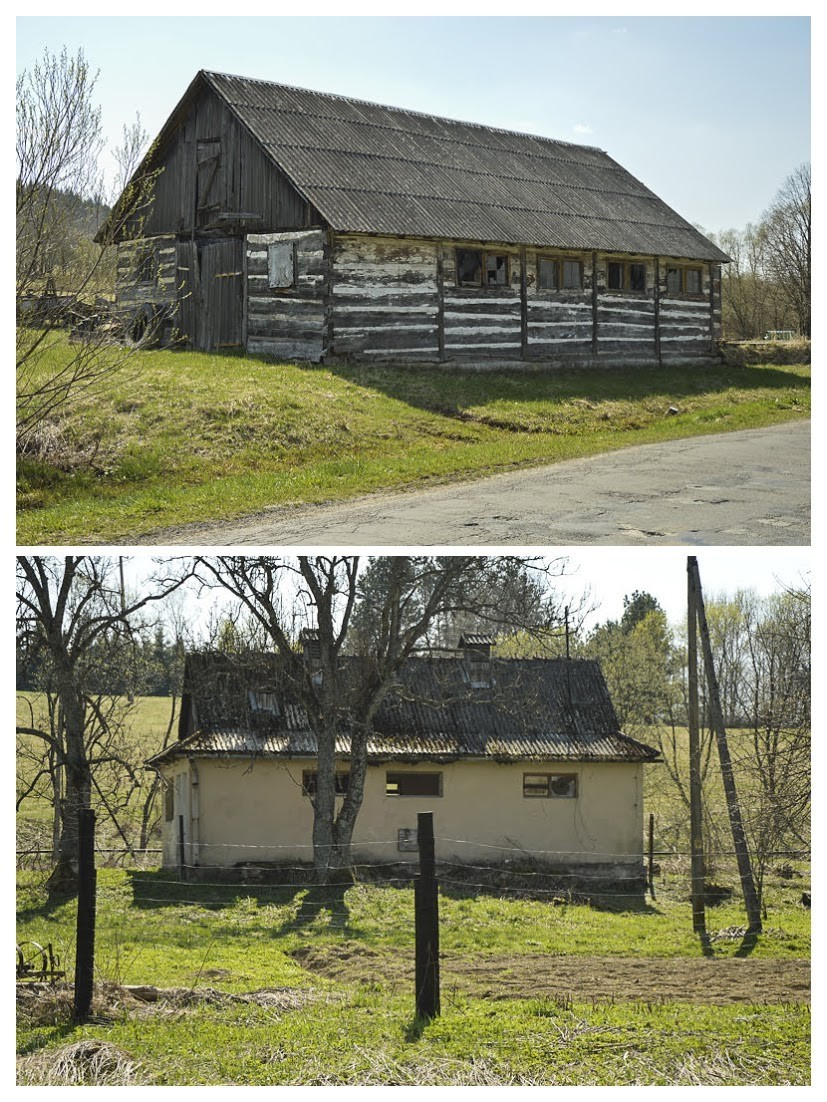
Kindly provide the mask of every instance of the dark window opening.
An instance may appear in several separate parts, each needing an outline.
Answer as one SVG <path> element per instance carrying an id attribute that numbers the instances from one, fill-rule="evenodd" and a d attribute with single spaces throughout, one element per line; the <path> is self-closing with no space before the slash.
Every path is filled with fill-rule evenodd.
<path id="1" fill-rule="evenodd" d="M 386 796 L 442 796 L 442 773 L 402 772 L 387 772 L 386 777 Z"/>
<path id="2" fill-rule="evenodd" d="M 315 771 L 305 770 L 302 774 L 302 794 L 305 796 L 315 796 L 318 784 L 318 773 Z M 338 796 L 343 796 L 347 794 L 349 785 L 349 773 L 341 773 L 337 772 L 335 776 L 335 794 Z"/>
<path id="3" fill-rule="evenodd" d="M 503 254 L 486 253 L 480 250 L 456 249 L 457 285 L 462 286 L 476 287 L 485 286 L 506 286 L 508 282 L 508 256 Z"/>
<path id="4" fill-rule="evenodd" d="M 609 290 L 628 290 L 642 292 L 646 290 L 646 263 L 630 262 L 616 262 L 608 262 L 607 281 Z"/>
<path id="5" fill-rule="evenodd" d="M 529 798 L 577 798 L 577 774 L 557 774 L 539 773 L 535 774 L 525 773 L 523 777 L 523 796 Z"/>
<path id="6" fill-rule="evenodd" d="M 165 821 L 169 822 L 174 819 L 174 789 L 172 783 L 165 784 L 164 795 L 164 809 Z"/>
<path id="7" fill-rule="evenodd" d="M 476 250 L 456 249 L 457 281 L 460 285 L 469 286 L 480 286 L 482 279 L 482 253 Z"/>

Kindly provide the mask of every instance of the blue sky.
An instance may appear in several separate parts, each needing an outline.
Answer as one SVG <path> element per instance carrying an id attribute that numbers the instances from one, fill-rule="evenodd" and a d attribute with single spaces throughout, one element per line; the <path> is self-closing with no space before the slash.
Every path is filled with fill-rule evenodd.
<path id="1" fill-rule="evenodd" d="M 157 132 L 199 68 L 257 77 L 601 147 L 688 219 L 714 232 L 756 220 L 793 167 L 810 158 L 810 20 L 806 17 L 644 17 L 640 16 L 560 17 L 374 17 L 160 17 L 38 16 L 17 18 L 17 69 L 29 67 L 45 50 L 83 49 L 92 67 L 99 70 L 97 90 L 109 144 L 118 144 L 123 126 L 139 113 L 151 136 Z"/>

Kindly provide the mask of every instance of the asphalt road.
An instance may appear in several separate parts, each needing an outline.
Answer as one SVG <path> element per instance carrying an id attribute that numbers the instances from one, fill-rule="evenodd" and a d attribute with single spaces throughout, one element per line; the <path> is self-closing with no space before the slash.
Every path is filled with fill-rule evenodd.
<path id="1" fill-rule="evenodd" d="M 690 438 L 662 444 L 636 446 L 608 454 L 428 489 L 371 495 L 342 504 L 274 508 L 230 522 L 189 525 L 149 534 L 141 543 L 213 546 L 251 545 L 266 546 L 450 546 L 657 545 L 810 545 L 810 422 L 796 421 L 762 429 Z"/>

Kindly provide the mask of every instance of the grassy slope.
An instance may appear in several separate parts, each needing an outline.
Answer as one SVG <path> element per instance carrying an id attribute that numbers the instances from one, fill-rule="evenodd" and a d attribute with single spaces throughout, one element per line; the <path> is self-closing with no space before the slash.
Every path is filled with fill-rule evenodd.
<path id="1" fill-rule="evenodd" d="M 105 389 L 79 402 L 71 426 L 63 425 L 54 464 L 24 460 L 19 465 L 18 543 L 119 542 L 166 525 L 230 517 L 273 505 L 341 500 L 371 491 L 472 476 L 516 466 L 559 461 L 635 444 L 762 426 L 809 414 L 809 366 L 777 366 L 609 371 L 555 374 L 312 367 L 268 363 L 254 358 L 175 352 L 144 352 L 111 377 Z M 57 361 L 67 353 L 58 340 L 51 353 Z M 666 416 L 671 405 L 681 413 Z"/>
<path id="2" fill-rule="evenodd" d="M 414 1083 L 420 1082 L 655 1083 L 802 1083 L 808 1080 L 809 1009 L 801 1004 L 716 1006 L 662 1001 L 587 1004 L 546 998 L 495 999 L 464 996 L 443 985 L 443 1017 L 423 1028 L 412 1021 L 412 993 L 387 978 L 383 963 L 412 948 L 412 890 L 358 884 L 335 903 L 302 918 L 303 890 L 171 884 L 167 874 L 102 870 L 99 875 L 98 980 L 195 986 L 242 992 L 269 987 L 313 988 L 319 997 L 303 1011 L 279 1014 L 245 1004 L 147 1016 L 121 1013 L 72 1031 L 55 1024 L 21 1025 L 18 1050 L 30 1053 L 90 1036 L 112 1042 L 139 1060 L 144 1080 L 155 1083 Z M 627 956 L 645 968 L 646 956 L 699 957 L 685 900 L 664 898 L 637 911 L 614 912 L 584 907 L 550 908 L 543 903 L 481 896 L 460 898 L 443 893 L 441 908 L 442 950 L 474 962 L 487 953 Z M 42 891 L 28 875 L 20 893 L 19 936 L 53 942 L 71 967 L 74 906 L 45 907 Z M 370 982 L 334 982 L 305 972 L 286 954 L 301 946 L 333 945 L 353 942 L 376 960 Z M 774 932 L 760 939 L 754 955 L 780 959 L 809 955 L 808 914 L 785 899 L 777 885 L 769 909 Z M 714 925 L 740 920 L 735 909 L 716 909 Z M 715 943 L 716 956 L 733 955 L 733 942 Z"/>

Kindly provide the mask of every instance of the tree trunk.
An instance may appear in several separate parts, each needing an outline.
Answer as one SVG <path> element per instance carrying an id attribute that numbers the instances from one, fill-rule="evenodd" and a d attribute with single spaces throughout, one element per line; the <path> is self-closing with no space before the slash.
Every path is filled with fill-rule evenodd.
<path id="1" fill-rule="evenodd" d="M 65 739 L 65 793 L 61 810 L 62 825 L 58 860 L 46 884 L 47 890 L 53 894 L 73 894 L 77 889 L 79 854 L 79 809 L 91 807 L 91 773 L 85 747 L 85 711 L 82 699 L 75 689 L 71 672 L 64 678 L 59 690 Z"/>

